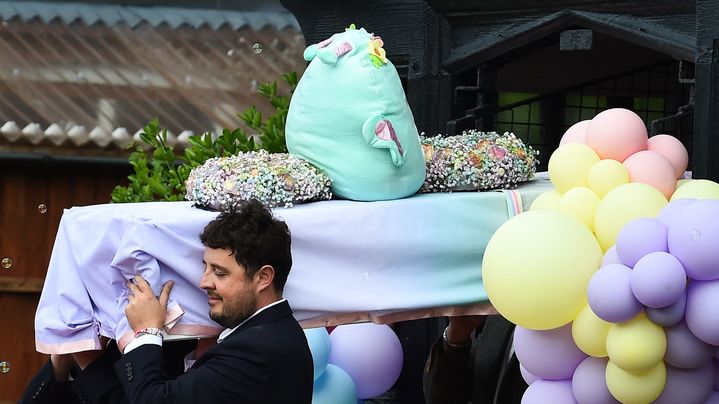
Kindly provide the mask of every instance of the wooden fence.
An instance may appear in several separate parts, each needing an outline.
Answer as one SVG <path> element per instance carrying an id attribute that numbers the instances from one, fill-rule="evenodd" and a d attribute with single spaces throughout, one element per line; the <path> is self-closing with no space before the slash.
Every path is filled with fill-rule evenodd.
<path id="1" fill-rule="evenodd" d="M 53 158 L 32 156 L 0 156 L 0 261 L 0 364 L 0 403 L 15 402 L 32 376 L 48 357 L 36 352 L 34 341 L 34 318 L 59 222 L 64 209 L 76 206 L 104 203 L 109 202 L 111 190 L 125 179 L 130 170 L 127 164 L 92 162 L 68 159 L 59 161 Z"/>

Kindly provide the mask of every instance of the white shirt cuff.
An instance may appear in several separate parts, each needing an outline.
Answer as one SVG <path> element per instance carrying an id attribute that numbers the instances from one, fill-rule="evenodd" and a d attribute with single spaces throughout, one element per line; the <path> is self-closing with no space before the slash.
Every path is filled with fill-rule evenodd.
<path id="1" fill-rule="evenodd" d="M 148 344 L 152 344 L 162 346 L 162 338 L 157 335 L 146 334 L 142 334 L 127 344 L 124 349 L 123 354 L 127 354 L 134 349 L 142 345 Z"/>

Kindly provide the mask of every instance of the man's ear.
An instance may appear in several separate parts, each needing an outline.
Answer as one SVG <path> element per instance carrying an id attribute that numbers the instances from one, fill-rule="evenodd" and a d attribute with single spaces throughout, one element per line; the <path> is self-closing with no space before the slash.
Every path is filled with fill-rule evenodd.
<path id="1" fill-rule="evenodd" d="M 257 284 L 258 290 L 259 291 L 265 290 L 268 287 L 273 287 L 272 283 L 274 278 L 275 272 L 273 267 L 269 265 L 263 265 L 255 274 L 254 279 Z"/>

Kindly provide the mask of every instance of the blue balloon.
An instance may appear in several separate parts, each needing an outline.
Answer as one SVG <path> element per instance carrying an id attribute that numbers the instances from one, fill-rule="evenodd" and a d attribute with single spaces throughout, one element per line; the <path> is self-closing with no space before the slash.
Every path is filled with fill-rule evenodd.
<path id="1" fill-rule="evenodd" d="M 330 353 L 330 341 L 328 331 L 323 327 L 304 329 L 305 336 L 306 336 L 313 360 L 314 368 L 314 379 L 315 381 L 321 377 L 327 366 Z"/>
<path id="2" fill-rule="evenodd" d="M 357 390 L 355 384 L 350 375 L 341 368 L 332 364 L 328 364 L 321 377 L 314 382 L 312 404 L 358 404 Z"/>

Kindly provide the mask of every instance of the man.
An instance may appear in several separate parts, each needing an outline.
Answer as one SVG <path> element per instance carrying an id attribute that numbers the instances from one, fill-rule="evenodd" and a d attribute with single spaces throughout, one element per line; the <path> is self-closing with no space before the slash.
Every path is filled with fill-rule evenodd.
<path id="1" fill-rule="evenodd" d="M 54 404 L 95 402 L 100 403 L 127 403 L 121 385 L 112 368 L 113 363 L 121 356 L 113 342 L 101 336 L 102 351 L 87 351 L 70 354 L 52 354 L 49 360 L 32 379 L 18 403 L 49 403 Z M 82 373 L 78 373 L 78 364 L 85 369 Z M 75 380 L 69 382 L 71 373 Z"/>
<path id="2" fill-rule="evenodd" d="M 424 389 L 425 399 L 428 404 L 440 403 L 445 404 L 459 403 L 486 404 L 520 404 L 522 396 L 527 387 L 520 373 L 518 360 L 511 350 L 514 325 L 499 315 L 491 316 L 467 316 L 451 317 L 443 336 L 432 347 L 424 372 Z M 472 333 L 476 333 L 476 337 L 472 338 Z"/>
<path id="3" fill-rule="evenodd" d="M 290 233 L 285 223 L 272 217 L 272 213 L 258 201 L 252 200 L 243 204 L 235 211 L 223 213 L 207 225 L 200 237 L 205 247 L 204 259 L 205 269 L 199 286 L 208 293 L 211 318 L 226 328 L 219 336 L 218 343 L 197 359 L 187 373 L 172 380 L 168 379 L 163 369 L 162 342 L 162 329 L 172 282 L 165 284 L 158 299 L 143 278 L 137 275 L 128 285 L 130 293 L 125 313 L 137 337 L 125 347 L 124 354 L 114 365 L 116 377 L 92 377 L 108 369 L 97 364 L 101 359 L 77 362 L 81 370 L 72 387 L 83 398 L 122 401 L 106 391 L 115 391 L 119 379 L 126 400 L 132 403 L 166 402 L 171 403 L 310 403 L 312 398 L 313 366 L 310 351 L 302 329 L 293 317 L 289 304 L 281 295 L 291 266 Z M 83 394 L 88 390 L 98 390 L 98 384 L 104 384 L 105 395 Z M 94 385 L 89 385 L 84 381 L 94 379 Z M 99 351 L 92 351 L 99 357 Z"/>

